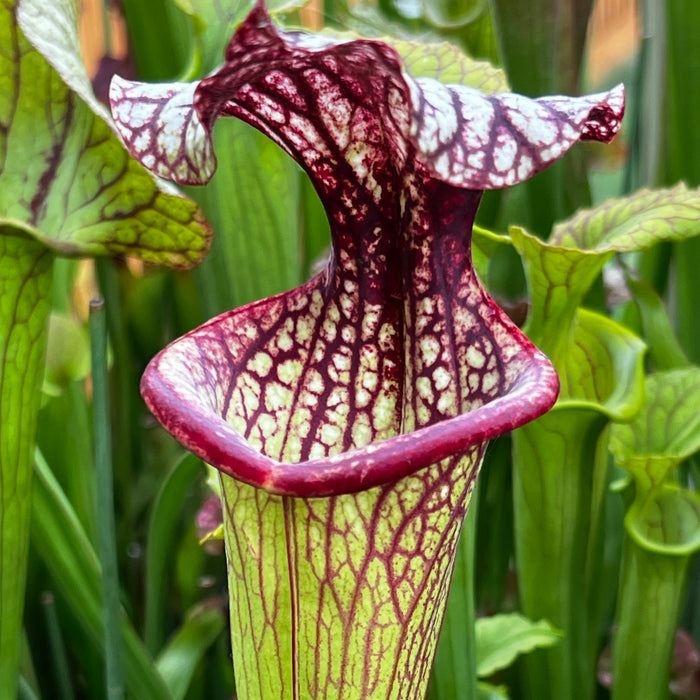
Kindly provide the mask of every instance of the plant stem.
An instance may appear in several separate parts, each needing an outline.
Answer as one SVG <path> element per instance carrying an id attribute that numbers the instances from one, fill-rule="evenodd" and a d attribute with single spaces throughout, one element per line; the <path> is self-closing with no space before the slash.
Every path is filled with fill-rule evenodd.
<path id="1" fill-rule="evenodd" d="M 104 51 L 106 56 L 111 56 L 113 47 L 111 29 L 111 0 L 103 0 L 102 5 L 102 20 L 104 44 Z"/>
<path id="2" fill-rule="evenodd" d="M 107 376 L 107 344 L 106 317 L 103 299 L 90 301 L 90 330 L 93 388 L 93 404 L 96 470 L 97 474 L 98 530 L 98 548 L 102 570 L 102 584 L 106 670 L 106 697 L 111 700 L 124 698 L 120 629 L 120 606 L 113 503 L 111 448 Z"/>

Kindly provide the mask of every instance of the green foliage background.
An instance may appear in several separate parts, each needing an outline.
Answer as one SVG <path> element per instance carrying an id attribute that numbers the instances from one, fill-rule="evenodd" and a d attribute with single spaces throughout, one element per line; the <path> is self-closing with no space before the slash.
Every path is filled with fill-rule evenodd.
<path id="1" fill-rule="evenodd" d="M 471 55 L 504 67 L 512 90 L 527 94 L 582 93 L 625 81 L 630 102 L 623 133 L 612 147 L 579 146 L 546 173 L 505 193 L 489 192 L 480 210 L 475 245 L 487 288 L 514 314 L 526 299 L 534 303 L 528 329 L 562 372 L 592 324 L 622 323 L 626 348 L 648 345 L 645 361 L 639 352 L 605 377 L 601 368 L 580 397 L 574 384 L 585 382 L 572 370 L 568 405 L 554 409 L 552 422 L 565 410 L 578 411 L 579 438 L 605 415 L 601 433 L 642 409 L 643 373 L 700 363 L 700 326 L 693 321 L 700 292 L 700 204 L 700 130 L 691 117 L 700 113 L 700 4 L 691 0 L 640 3 L 645 33 L 638 52 L 600 87 L 586 79 L 591 56 L 585 40 L 592 0 L 435 0 L 349 4 L 341 0 L 326 0 L 302 16 L 293 4 L 273 3 L 279 21 L 293 25 L 309 19 L 328 27 L 374 36 L 388 32 L 402 39 L 449 40 Z M 125 694 L 134 698 L 229 698 L 235 692 L 226 620 L 225 559 L 217 541 L 201 546 L 195 518 L 208 494 L 205 467 L 156 426 L 138 395 L 139 377 L 149 359 L 168 342 L 217 313 L 295 286 L 308 278 L 328 243 L 328 229 L 320 204 L 302 172 L 284 153 L 245 124 L 222 119 L 215 128 L 219 170 L 208 187 L 188 190 L 215 231 L 209 256 L 192 271 L 172 271 L 118 257 L 96 262 L 96 285 L 106 300 L 116 544 L 121 606 L 121 641 Z M 609 694 L 595 679 L 597 659 L 605 659 L 614 620 L 623 628 L 624 666 L 615 666 L 620 679 L 637 674 L 640 666 L 658 666 L 660 678 L 617 698 L 666 698 L 670 660 L 655 652 L 659 637 L 640 635 L 634 624 L 639 609 L 615 602 L 621 580 L 629 587 L 629 600 L 649 601 L 646 580 L 629 581 L 626 562 L 643 556 L 625 541 L 625 516 L 642 490 L 627 480 L 616 493 L 609 486 L 626 473 L 612 463 L 605 448 L 595 457 L 602 465 L 595 491 L 600 522 L 600 563 L 586 589 L 571 589 L 564 618 L 520 629 L 520 618 L 493 618 L 503 626 L 473 630 L 473 617 L 523 611 L 523 592 L 538 584 L 552 561 L 538 561 L 528 542 L 518 477 L 513 479 L 511 437 L 492 444 L 462 541 L 453 590 L 429 695 L 432 700 L 483 697 L 544 698 L 552 654 L 566 654 L 567 624 L 582 613 L 596 621 L 587 632 L 585 683 L 598 698 Z M 38 419 L 20 682 L 21 697 L 104 698 L 104 615 L 100 603 L 97 521 L 109 505 L 96 501 L 91 390 L 86 378 L 88 346 L 84 266 L 73 259 L 54 259 L 47 369 Z M 199 77 L 216 66 L 231 32 L 251 4 L 244 1 L 122 0 L 130 46 L 128 69 L 145 82 Z M 583 249 L 594 271 L 588 283 L 574 281 L 561 263 L 578 253 L 555 253 L 555 265 L 574 300 L 561 317 L 537 316 L 537 273 L 531 259 L 544 260 L 547 244 Z M 689 545 L 684 562 L 672 558 L 667 608 L 671 645 L 677 622 L 700 644 L 700 570 Z M 631 284 L 633 301 L 616 301 L 604 288 L 600 270 L 613 259 L 640 280 Z M 676 460 L 665 487 L 691 492 L 700 478 L 693 447 Z M 549 449 L 546 437 L 525 432 L 515 439 L 517 455 Z M 690 188 L 667 195 L 638 194 L 619 204 L 602 204 L 640 190 L 674 185 L 681 180 Z M 573 345 L 560 344 L 553 330 L 565 315 L 578 334 Z M 599 205 L 603 223 L 570 219 L 579 208 Z M 542 597 L 554 597 L 571 582 L 552 576 Z M 613 406 L 605 401 L 627 381 L 636 390 Z M 575 531 L 560 555 L 571 558 L 582 543 Z M 586 698 L 574 670 L 562 684 Z M 516 654 L 542 646 L 523 663 L 511 664 Z M 700 415 L 700 400 L 693 395 L 690 414 Z M 666 395 L 662 413 L 676 410 Z M 523 612 L 539 619 L 538 605 Z M 583 496 L 568 489 L 571 504 Z M 640 228 L 650 241 L 637 244 Z M 50 102 L 48 87 L 39 97 Z"/>

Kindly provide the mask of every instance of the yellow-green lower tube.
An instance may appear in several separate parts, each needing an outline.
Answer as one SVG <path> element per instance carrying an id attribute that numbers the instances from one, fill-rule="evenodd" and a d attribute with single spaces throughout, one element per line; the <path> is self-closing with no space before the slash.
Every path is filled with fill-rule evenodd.
<path id="1" fill-rule="evenodd" d="M 240 700 L 294 700 L 305 698 L 336 700 L 422 700 L 425 696 L 452 575 L 457 543 L 469 502 L 482 450 L 475 447 L 467 456 L 444 461 L 392 484 L 349 495 L 311 499 L 276 496 L 222 476 L 236 691 Z"/>

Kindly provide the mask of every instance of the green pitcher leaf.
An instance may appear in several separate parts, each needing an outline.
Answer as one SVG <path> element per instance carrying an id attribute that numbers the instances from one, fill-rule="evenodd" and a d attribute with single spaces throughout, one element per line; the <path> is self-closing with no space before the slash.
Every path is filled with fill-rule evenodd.
<path id="1" fill-rule="evenodd" d="M 13 698 L 15 689 L 25 585 L 30 513 L 31 469 L 31 455 L 41 397 L 47 321 L 50 305 L 53 255 L 46 248 L 25 235 L 23 230 L 0 224 L 0 634 L 0 698 Z"/>
<path id="2" fill-rule="evenodd" d="M 656 700 L 669 697 L 669 685 L 674 644 L 683 607 L 690 557 L 679 552 L 661 552 L 666 547 L 657 547 L 650 550 L 632 534 L 624 540 L 612 652 L 614 681 L 612 689 L 612 700 Z"/>
<path id="3" fill-rule="evenodd" d="M 595 650 L 591 644 L 592 628 L 598 631 L 599 611 L 590 608 L 591 584 L 595 585 L 599 565 L 596 544 L 602 523 L 602 504 L 606 488 L 607 456 L 606 428 L 610 418 L 591 404 L 579 406 L 560 401 L 549 414 L 513 434 L 513 485 L 516 568 L 518 572 L 520 610 L 531 619 L 546 619 L 565 632 L 561 644 L 529 655 L 524 661 L 529 685 L 542 690 L 541 698 L 589 697 L 594 684 Z"/>
<path id="4" fill-rule="evenodd" d="M 677 486 L 670 473 L 684 459 L 700 449 L 700 422 L 697 415 L 700 402 L 700 367 L 687 367 L 651 375 L 647 380 L 647 396 L 642 410 L 628 426 L 613 425 L 610 445 L 619 465 L 631 472 L 635 480 L 635 497 L 625 517 L 626 533 L 613 654 L 615 680 L 613 697 L 620 700 L 629 697 L 649 699 L 665 696 L 668 690 L 670 661 L 675 634 L 683 604 L 683 595 L 691 555 L 700 549 L 700 494 Z M 647 665 L 651 653 L 660 663 Z"/>
<path id="5" fill-rule="evenodd" d="M 597 589 L 602 564 L 600 545 L 608 463 L 607 433 L 610 420 L 629 420 L 639 409 L 643 400 L 643 367 L 644 343 L 627 330 L 603 315 L 580 309 L 575 316 L 567 353 L 561 358 L 560 373 L 564 390 L 561 398 L 547 415 L 515 432 L 513 438 L 515 540 L 520 599 L 523 612 L 532 619 L 545 618 L 564 630 L 564 639 L 557 647 L 528 656 L 525 663 L 532 688 L 548 688 L 542 698 L 589 697 L 593 690 L 597 635 L 605 601 Z"/>
<path id="6" fill-rule="evenodd" d="M 96 101 L 80 58 L 76 28 L 77 6 L 75 0 L 58 0 L 49 4 L 32 0 L 23 0 L 16 10 L 14 1 L 0 8 L 0 42 L 11 49 L 3 54 L 5 82 L 0 110 L 5 116 L 5 130 L 0 136 L 0 219 L 26 222 L 29 232 L 46 246 L 63 255 L 129 254 L 153 263 L 162 263 L 178 267 L 191 267 L 203 258 L 210 244 L 210 231 L 196 205 L 153 179 L 144 168 L 129 157 L 111 127 L 107 111 Z M 25 36 L 39 49 L 33 51 Z"/>
<path id="7" fill-rule="evenodd" d="M 535 622 L 517 613 L 510 613 L 481 618 L 476 621 L 477 670 L 479 677 L 487 677 L 500 670 L 507 668 L 520 655 L 537 648 L 554 646 L 561 640 L 562 633 L 545 620 Z"/>
<path id="8" fill-rule="evenodd" d="M 626 516 L 625 523 L 627 531 L 640 547 L 648 551 L 672 555 L 687 556 L 700 549 L 700 494 L 669 484 L 665 484 L 647 497 L 638 495 Z"/>
<path id="9" fill-rule="evenodd" d="M 516 248 L 523 258 L 532 300 L 532 308 L 527 327 L 528 333 L 553 359 L 555 366 L 566 356 L 575 313 L 583 298 L 607 261 L 616 253 L 642 250 L 662 241 L 685 239 L 700 234 L 700 190 L 688 190 L 682 183 L 673 189 L 655 191 L 643 190 L 625 199 L 609 200 L 594 209 L 582 211 L 569 220 L 556 226 L 549 241 L 544 242 L 519 227 L 511 228 L 510 235 Z"/>
<path id="10" fill-rule="evenodd" d="M 556 225 L 549 242 L 553 245 L 595 251 L 600 253 L 644 250 L 662 241 L 683 240 L 700 234 L 700 189 L 689 189 L 682 183 L 671 189 L 655 190 L 641 190 L 624 198 L 608 200 L 596 208 L 582 211 L 567 221 Z"/>
<path id="11" fill-rule="evenodd" d="M 628 390 L 619 381 L 618 368 L 607 360 L 624 357 L 615 353 L 608 355 L 608 349 L 600 341 L 638 345 L 640 350 L 643 344 L 628 331 L 617 324 L 602 317 L 596 317 L 596 338 L 589 337 L 586 328 L 576 328 L 579 321 L 593 318 L 579 311 L 580 302 L 607 260 L 613 255 L 613 251 L 600 253 L 558 246 L 542 241 L 519 227 L 512 227 L 510 233 L 513 243 L 523 259 L 532 301 L 532 305 L 526 328 L 527 332 L 544 352 L 548 354 L 559 371 L 562 382 L 562 397 L 588 399 L 601 403 L 612 391 L 624 395 Z M 593 362 L 589 341 L 597 348 L 594 355 L 599 358 Z M 641 368 L 636 378 L 641 380 Z M 609 368 L 601 373 L 603 367 Z"/>
<path id="12" fill-rule="evenodd" d="M 563 364 L 568 353 L 575 316 L 581 301 L 606 262 L 615 253 L 611 252 L 601 253 L 581 250 L 571 247 L 562 247 L 543 241 L 519 227 L 511 227 L 510 234 L 513 244 L 523 259 L 532 304 L 527 323 L 527 331 L 535 343 L 552 358 L 556 367 Z"/>
<path id="13" fill-rule="evenodd" d="M 652 374 L 646 379 L 646 398 L 642 409 L 629 424 L 614 425 L 611 433 L 610 446 L 618 464 L 632 473 L 639 487 L 646 490 L 659 485 L 666 479 L 670 471 L 682 461 L 700 449 L 700 368 L 689 367 Z"/>
<path id="14" fill-rule="evenodd" d="M 509 85 L 505 72 L 486 61 L 476 60 L 468 56 L 458 47 L 448 42 L 431 43 L 383 37 L 382 39 L 399 53 L 408 72 L 415 77 L 427 77 L 437 79 L 443 82 L 470 86 L 488 94 L 494 94 L 509 91 Z"/>
<path id="15" fill-rule="evenodd" d="M 588 403 L 614 421 L 625 421 L 631 419 L 638 412 L 643 400 L 643 358 L 646 347 L 643 341 L 623 326 L 600 314 L 579 308 L 567 357 L 563 367 L 558 367 L 562 384 L 568 388 L 568 394 L 563 393 L 559 403 L 567 405 L 581 402 Z"/>
<path id="16" fill-rule="evenodd" d="M 687 366 L 653 374 L 646 379 L 646 397 L 642 409 L 629 424 L 612 426 L 610 445 L 618 465 L 628 470 L 635 479 L 634 499 L 625 517 L 626 530 L 613 652 L 614 671 L 613 699 L 620 700 L 632 697 L 644 700 L 668 695 L 670 659 L 679 618 L 691 555 L 700 549 L 700 495 L 678 486 L 671 473 L 685 459 L 700 450 L 700 420 L 697 415 L 700 402 L 700 367 Z M 659 663 L 648 665 L 648 658 L 653 656 Z"/>
<path id="17" fill-rule="evenodd" d="M 550 697 L 589 697 L 594 690 L 590 683 L 595 661 L 595 636 L 602 602 L 594 587 L 600 571 L 599 543 L 607 464 L 607 427 L 611 420 L 630 420 L 643 402 L 642 342 L 610 320 L 578 310 L 583 298 L 607 261 L 618 252 L 644 249 L 657 242 L 698 235 L 698 194 L 680 186 L 670 191 L 640 192 L 626 200 L 617 200 L 581 213 L 557 227 L 549 242 L 543 242 L 519 228 L 510 229 L 512 241 L 523 258 L 533 305 L 525 330 L 550 356 L 562 379 L 562 397 L 551 413 L 514 435 L 517 558 L 524 612 L 531 617 L 545 617 L 565 629 L 566 637 L 560 647 L 530 656 L 525 662 L 535 688 L 548 687 Z M 581 601 L 590 601 L 595 609 L 583 615 Z M 548 555 L 540 554 L 545 542 Z"/>

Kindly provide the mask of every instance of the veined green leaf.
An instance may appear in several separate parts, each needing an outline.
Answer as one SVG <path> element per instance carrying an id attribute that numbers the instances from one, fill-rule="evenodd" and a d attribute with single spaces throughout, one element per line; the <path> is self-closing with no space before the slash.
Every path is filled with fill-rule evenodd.
<path id="1" fill-rule="evenodd" d="M 639 546 L 650 552 L 675 556 L 688 556 L 700 548 L 700 494 L 669 484 L 665 484 L 648 494 L 638 494 L 628 512 L 625 521 L 626 530 Z"/>
<path id="2" fill-rule="evenodd" d="M 484 678 L 511 665 L 518 656 L 537 648 L 554 646 L 562 638 L 562 633 L 545 620 L 534 622 L 517 613 L 509 613 L 480 618 L 476 621 L 477 673 L 479 677 Z"/>
<path id="3" fill-rule="evenodd" d="M 93 95 L 79 54 L 76 25 L 77 7 L 75 0 L 59 0 L 48 4 L 32 0 L 22 0 L 16 11 L 14 2 L 0 10 L 0 40 L 13 49 L 3 57 L 7 64 L 3 106 L 9 127 L 2 138 L 0 169 L 0 219 L 27 222 L 27 232 L 56 252 L 67 255 L 130 254 L 153 263 L 163 263 L 177 267 L 191 267 L 202 259 L 210 244 L 210 231 L 196 205 L 155 181 L 144 168 L 131 159 L 112 130 L 109 116 Z M 44 56 L 31 49 L 24 34 Z"/>
<path id="4" fill-rule="evenodd" d="M 683 460 L 700 449 L 700 368 L 689 367 L 653 374 L 646 379 L 646 399 L 642 409 L 630 423 L 615 425 L 611 433 L 610 446 L 618 464 L 632 473 L 640 489 L 647 490 L 655 487 L 665 481 L 670 471 Z"/>
<path id="5" fill-rule="evenodd" d="M 553 245 L 606 253 L 644 250 L 662 241 L 684 240 L 700 234 L 700 190 L 688 188 L 682 183 L 671 189 L 655 190 L 644 189 L 624 198 L 608 200 L 596 208 L 582 211 L 567 221 L 556 225 L 549 242 Z"/>
<path id="6" fill-rule="evenodd" d="M 506 92 L 510 89 L 505 72 L 487 61 L 477 60 L 468 56 L 458 47 L 448 42 L 430 43 L 385 37 L 380 39 L 394 48 L 400 55 L 408 72 L 415 77 L 428 77 L 440 80 L 441 82 L 465 85 L 478 89 L 487 94 Z"/>
<path id="7" fill-rule="evenodd" d="M 41 388 L 46 340 L 46 325 L 50 304 L 53 255 L 44 247 L 24 234 L 23 230 L 0 224 L 0 573 L 0 698 L 14 700 L 25 584 L 28 546 L 28 531 L 31 509 L 31 455 L 41 397 Z"/>
<path id="8" fill-rule="evenodd" d="M 137 255 L 150 262 L 189 268 L 201 259 L 209 247 L 210 231 L 196 205 L 161 186 L 124 150 L 107 114 L 94 97 L 80 59 L 76 28 L 77 2 L 70 0 L 42 3 L 35 0 L 8 0 L 0 5 L 0 189 L 0 348 L 0 469 L 1 497 L 0 543 L 2 578 L 0 593 L 0 696 L 13 698 L 17 674 L 16 642 L 19 638 L 29 527 L 31 471 L 31 448 L 34 441 L 44 357 L 47 316 L 51 298 L 50 279 L 54 253 L 73 256 L 111 253 Z"/>

